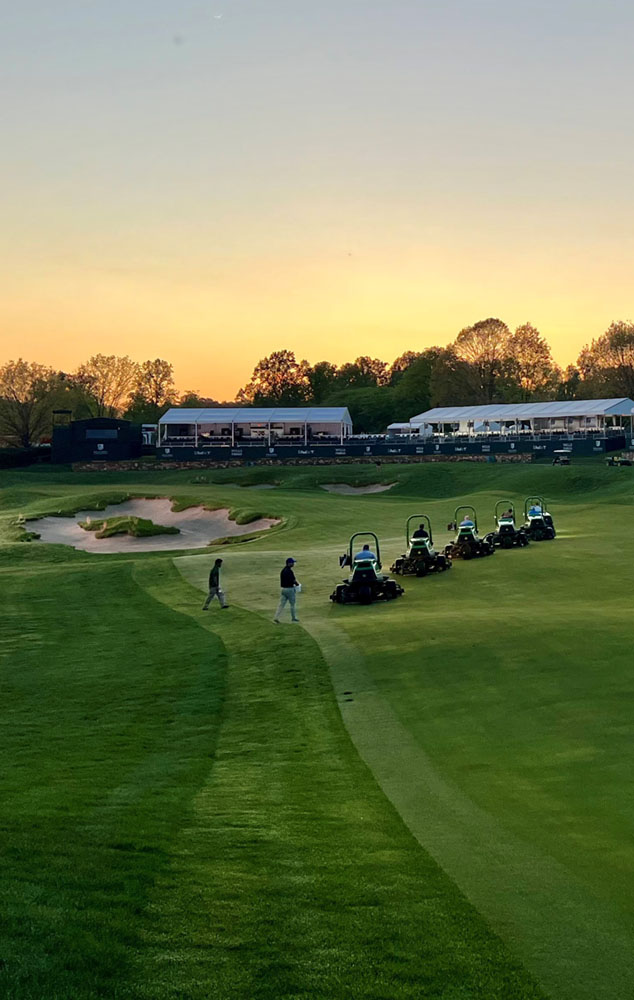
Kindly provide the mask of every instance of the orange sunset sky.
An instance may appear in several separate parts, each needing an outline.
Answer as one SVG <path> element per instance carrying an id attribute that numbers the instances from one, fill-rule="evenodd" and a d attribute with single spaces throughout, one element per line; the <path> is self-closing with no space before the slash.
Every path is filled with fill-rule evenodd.
<path id="1" fill-rule="evenodd" d="M 0 278 L 1 362 L 20 356 L 70 371 L 93 352 L 129 354 L 137 360 L 160 356 L 173 362 L 177 386 L 231 399 L 261 356 L 286 346 L 310 361 L 344 362 L 364 353 L 390 361 L 403 351 L 451 341 L 462 327 L 492 314 L 513 326 L 531 320 L 549 341 L 560 364 L 574 361 L 581 346 L 617 319 L 632 318 L 633 228 L 630 109 L 634 15 L 626 3 L 532 3 L 341 0 L 270 0 L 93 2 L 28 0 L 7 15 L 3 36 L 3 217 Z"/>

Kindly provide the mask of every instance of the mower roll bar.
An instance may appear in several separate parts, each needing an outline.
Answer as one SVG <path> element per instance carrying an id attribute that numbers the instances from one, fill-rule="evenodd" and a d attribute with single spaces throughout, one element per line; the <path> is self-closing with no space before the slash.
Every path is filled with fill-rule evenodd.
<path id="1" fill-rule="evenodd" d="M 513 522 L 515 522 L 515 507 L 513 501 L 507 500 L 502 499 L 496 502 L 494 514 L 494 520 L 497 526 L 498 520 L 498 508 L 503 505 L 512 511 Z"/>
<path id="2" fill-rule="evenodd" d="M 542 513 L 546 511 L 546 505 L 545 500 L 542 496 L 537 495 L 526 497 L 524 503 L 524 515 L 527 520 L 528 514 L 529 506 L 532 501 L 538 501 L 539 505 L 541 508 Z"/>
<path id="3" fill-rule="evenodd" d="M 457 530 L 458 526 L 458 518 L 459 512 L 463 510 L 467 511 L 471 511 L 473 515 L 473 520 L 476 532 L 478 531 L 477 516 L 475 507 L 471 505 L 461 505 L 456 508 L 454 515 L 453 527 L 449 526 L 449 530 Z"/>
<path id="4" fill-rule="evenodd" d="M 356 533 L 351 536 L 349 546 L 349 555 L 350 565 L 353 565 L 353 544 L 356 538 L 364 536 L 369 536 L 374 539 L 376 547 L 377 564 L 380 569 L 381 567 L 380 550 L 378 537 L 373 531 L 362 531 Z"/>
<path id="5" fill-rule="evenodd" d="M 422 514 L 416 514 L 409 517 L 406 522 L 406 546 L 409 547 L 410 543 L 410 523 L 412 520 L 425 521 L 427 525 L 427 529 L 429 537 L 430 544 L 433 544 L 433 540 L 431 524 L 429 516 Z"/>

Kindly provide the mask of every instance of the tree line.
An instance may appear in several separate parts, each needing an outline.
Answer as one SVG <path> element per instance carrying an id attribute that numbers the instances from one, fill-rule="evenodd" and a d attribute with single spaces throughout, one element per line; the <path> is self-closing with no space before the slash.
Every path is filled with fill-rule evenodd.
<path id="1" fill-rule="evenodd" d="M 125 356 L 95 354 L 72 373 L 66 373 L 38 363 L 23 360 L 11 361 L 0 367 L 0 435 L 5 443 L 27 448 L 50 436 L 54 410 L 68 410 L 74 419 L 121 416 L 132 421 L 154 423 L 170 405 L 194 406 L 213 405 L 215 401 L 202 398 L 195 392 L 177 393 L 174 385 L 172 364 L 162 359 L 149 360 L 139 363 Z"/>
<path id="2" fill-rule="evenodd" d="M 404 352 L 390 364 L 365 355 L 339 366 L 324 360 L 311 365 L 290 350 L 275 351 L 257 363 L 247 384 L 238 392 L 236 400 L 222 403 L 191 390 L 179 394 L 175 389 L 172 364 L 162 359 L 136 362 L 126 356 L 94 354 L 73 373 L 65 373 L 37 363 L 19 359 L 0 366 L 0 436 L 9 443 L 27 448 L 50 435 L 53 410 L 70 410 L 75 420 L 93 416 L 122 416 L 135 422 L 155 423 L 168 407 L 176 405 L 194 407 L 240 405 L 269 406 L 336 405 L 348 406 L 356 431 L 365 432 L 382 431 L 390 422 L 403 421 L 433 406 L 604 397 L 634 397 L 634 322 L 614 321 L 604 334 L 583 347 L 575 364 L 562 370 L 553 360 L 549 343 L 531 323 L 522 324 L 513 331 L 498 318 L 487 318 L 461 330 L 452 344 Z"/>
<path id="3" fill-rule="evenodd" d="M 339 367 L 325 360 L 312 366 L 288 350 L 276 351 L 256 364 L 250 380 L 237 395 L 243 405 L 344 405 L 349 408 L 355 429 L 361 432 L 381 431 L 391 422 L 407 422 L 411 416 L 436 406 L 485 404 L 495 402 L 533 402 L 563 399 L 634 397 L 634 323 L 626 321 L 613 322 L 604 334 L 583 347 L 576 364 L 562 369 L 554 362 L 549 344 L 531 323 L 522 324 L 513 331 L 498 318 L 487 318 L 461 330 L 452 344 L 403 353 L 390 364 L 364 355 Z"/>

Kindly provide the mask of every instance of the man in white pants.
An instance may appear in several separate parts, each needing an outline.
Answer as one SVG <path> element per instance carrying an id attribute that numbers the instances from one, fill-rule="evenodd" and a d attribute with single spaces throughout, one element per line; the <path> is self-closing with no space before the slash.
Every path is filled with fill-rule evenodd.
<path id="1" fill-rule="evenodd" d="M 280 624 L 280 617 L 287 602 L 290 606 L 291 618 L 291 622 L 300 622 L 296 615 L 296 596 L 299 585 L 294 573 L 293 568 L 295 561 L 292 557 L 288 557 L 285 566 L 282 570 L 280 576 L 281 594 L 279 604 L 273 620 L 276 623 Z"/>

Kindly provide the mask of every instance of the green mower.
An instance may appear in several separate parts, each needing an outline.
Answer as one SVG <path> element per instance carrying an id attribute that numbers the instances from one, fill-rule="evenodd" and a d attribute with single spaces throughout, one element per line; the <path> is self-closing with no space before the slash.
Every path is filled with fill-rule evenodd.
<path id="1" fill-rule="evenodd" d="M 442 572 L 451 568 L 451 558 L 444 553 L 438 553 L 433 547 L 433 538 L 430 518 L 426 515 L 411 515 L 406 522 L 406 553 L 395 561 L 391 568 L 391 572 L 401 575 L 414 575 L 422 578 L 431 572 Z M 419 528 L 410 534 L 410 523 L 416 520 L 420 521 Z"/>
<path id="2" fill-rule="evenodd" d="M 552 540 L 557 536 L 552 516 L 548 513 L 544 498 L 540 496 L 530 496 L 525 499 L 524 506 L 524 514 L 526 521 L 522 528 L 530 539 L 535 541 Z"/>
<path id="3" fill-rule="evenodd" d="M 391 600 L 402 595 L 404 591 L 400 584 L 381 573 L 380 549 L 377 535 L 373 532 L 356 532 L 351 538 L 348 551 L 340 559 L 340 567 L 348 566 L 352 568 L 348 578 L 338 585 L 330 596 L 331 601 L 341 604 L 359 604 L 368 605 L 376 601 Z M 373 540 L 375 548 L 371 548 L 369 543 L 364 544 L 363 549 L 354 554 L 355 539 L 368 536 Z"/>
<path id="4" fill-rule="evenodd" d="M 467 560 L 474 558 L 488 556 L 495 553 L 495 547 L 493 541 L 493 532 L 481 539 L 478 534 L 477 515 L 475 508 L 470 505 L 462 505 L 456 508 L 453 521 L 449 523 L 448 530 L 458 531 L 455 540 L 445 546 L 444 554 L 450 558 L 460 558 Z M 467 513 L 459 524 L 458 521 L 459 513 L 463 510 L 472 513 L 472 517 Z"/>
<path id="5" fill-rule="evenodd" d="M 524 527 L 517 529 L 515 523 L 515 508 L 513 502 L 503 499 L 496 502 L 494 513 L 494 521 L 497 529 L 492 533 L 493 544 L 498 547 L 508 549 L 515 547 L 523 547 L 529 544 L 529 539 Z"/>

